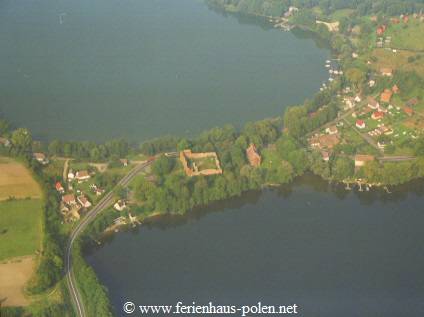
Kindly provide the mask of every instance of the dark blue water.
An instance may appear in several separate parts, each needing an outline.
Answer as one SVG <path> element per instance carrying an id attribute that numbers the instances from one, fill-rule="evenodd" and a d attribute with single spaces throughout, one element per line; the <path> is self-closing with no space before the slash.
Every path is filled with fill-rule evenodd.
<path id="1" fill-rule="evenodd" d="M 368 193 L 348 192 L 342 187 L 331 187 L 316 177 L 306 177 L 293 184 L 274 191 L 252 192 L 240 198 L 218 203 L 192 212 L 185 217 L 157 217 L 140 228 L 110 237 L 100 249 L 90 251 L 86 258 L 101 280 L 108 288 L 118 316 L 125 316 L 121 306 L 129 300 L 137 305 L 174 305 L 180 301 L 187 305 L 206 305 L 211 302 L 216 305 L 255 305 L 260 301 L 265 305 L 298 305 L 299 316 L 420 316 L 424 310 L 424 249 L 422 229 L 424 224 L 423 199 L 423 181 L 392 189 L 392 195 L 375 189 Z"/>
<path id="2" fill-rule="evenodd" d="M 36 137 L 44 139 L 85 139 L 100 141 L 122 137 L 132 142 L 136 142 L 167 134 L 177 135 L 181 137 L 198 135 L 202 130 L 229 123 L 241 127 L 245 122 L 282 115 L 286 106 L 300 103 L 314 94 L 327 76 L 324 62 L 330 55 L 328 50 L 320 46 L 305 32 L 285 32 L 275 29 L 265 18 L 229 15 L 209 8 L 200 0 L 67 0 L 63 1 L 51 0 L 30 1 L 22 0 L 2 0 L 0 6 L 0 116 L 11 120 L 15 126 L 28 127 Z"/>

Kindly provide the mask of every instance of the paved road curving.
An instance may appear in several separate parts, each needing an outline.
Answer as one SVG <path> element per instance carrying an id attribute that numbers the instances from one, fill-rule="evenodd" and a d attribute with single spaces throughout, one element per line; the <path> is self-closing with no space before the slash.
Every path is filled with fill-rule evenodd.
<path id="1" fill-rule="evenodd" d="M 84 309 L 82 300 L 80 296 L 78 288 L 76 284 L 72 270 L 71 255 L 72 248 L 72 244 L 79 234 L 92 219 L 99 213 L 111 202 L 114 197 L 112 190 L 103 197 L 91 211 L 89 211 L 85 218 L 82 219 L 72 233 L 66 247 L 65 256 L 65 265 L 66 275 L 70 290 L 72 299 L 74 303 L 79 317 L 85 317 L 86 315 Z M 122 186 L 126 186 L 135 175 L 152 163 L 153 162 L 147 162 L 137 166 L 131 170 L 128 174 L 124 176 L 118 184 Z"/>

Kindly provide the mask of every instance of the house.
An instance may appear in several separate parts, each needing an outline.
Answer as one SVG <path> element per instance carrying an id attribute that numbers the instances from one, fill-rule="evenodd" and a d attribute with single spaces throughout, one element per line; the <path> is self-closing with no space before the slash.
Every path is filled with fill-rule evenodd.
<path id="1" fill-rule="evenodd" d="M 372 116 L 370 117 L 374 120 L 377 120 L 383 118 L 383 112 L 379 111 L 377 112 L 373 112 Z"/>
<path id="2" fill-rule="evenodd" d="M 407 102 L 408 107 L 409 106 L 413 106 L 418 102 L 418 98 L 417 97 L 415 97 L 411 99 Z"/>
<path id="3" fill-rule="evenodd" d="M 383 29 L 380 28 L 376 30 L 376 34 L 379 35 L 381 35 L 383 33 Z"/>
<path id="4" fill-rule="evenodd" d="M 299 11 L 299 8 L 295 6 L 290 6 L 289 8 L 289 12 L 292 12 Z"/>
<path id="5" fill-rule="evenodd" d="M 129 164 L 129 160 L 126 158 L 124 159 L 120 159 L 120 161 L 123 166 L 127 166 Z"/>
<path id="6" fill-rule="evenodd" d="M 363 96 L 362 92 L 360 93 L 359 94 L 355 96 L 354 100 L 357 102 L 361 102 L 363 100 Z"/>
<path id="7" fill-rule="evenodd" d="M 374 109 L 374 110 L 379 108 L 379 103 L 377 101 L 370 97 L 368 97 L 367 100 L 367 106 L 372 109 Z"/>
<path id="8" fill-rule="evenodd" d="M 383 134 L 388 135 L 393 134 L 393 130 L 392 129 L 387 127 L 384 124 L 380 125 L 376 130 L 375 128 L 376 134 L 376 135 L 380 135 Z"/>
<path id="9" fill-rule="evenodd" d="M 319 137 L 320 147 L 325 149 L 326 148 L 330 149 L 334 147 L 336 145 L 340 143 L 340 142 L 339 138 L 335 135 L 323 135 Z"/>
<path id="10" fill-rule="evenodd" d="M 356 122 L 356 124 L 355 124 L 357 128 L 361 129 L 365 128 L 365 124 L 362 120 L 358 119 Z"/>
<path id="11" fill-rule="evenodd" d="M 66 204 L 71 205 L 75 205 L 76 203 L 75 196 L 72 194 L 68 194 L 63 196 L 62 197 L 62 201 Z"/>
<path id="12" fill-rule="evenodd" d="M 84 195 L 81 195 L 77 197 L 78 201 L 83 207 L 88 208 L 91 206 L 91 203 L 86 199 Z"/>
<path id="13" fill-rule="evenodd" d="M 71 170 L 69 171 L 67 176 L 69 180 L 71 180 L 75 178 L 75 173 Z"/>
<path id="14" fill-rule="evenodd" d="M 374 86 L 376 82 L 374 81 L 376 80 L 370 80 L 369 82 L 369 86 L 372 87 Z"/>
<path id="15" fill-rule="evenodd" d="M 261 163 L 261 156 L 257 153 L 256 148 L 252 143 L 246 150 L 247 159 L 248 159 L 250 165 L 255 167 L 259 167 Z"/>
<path id="16" fill-rule="evenodd" d="M 126 208 L 126 206 L 125 201 L 121 200 L 117 200 L 119 201 L 114 204 L 114 208 L 119 211 L 121 211 Z"/>
<path id="17" fill-rule="evenodd" d="M 56 190 L 60 192 L 60 193 L 64 193 L 64 189 L 61 184 L 60 182 L 57 182 L 55 186 Z"/>
<path id="18" fill-rule="evenodd" d="M 89 172 L 86 170 L 80 170 L 82 171 L 77 171 L 75 177 L 76 178 L 79 180 L 86 180 L 90 178 Z"/>
<path id="19" fill-rule="evenodd" d="M 364 165 L 366 161 L 374 161 L 374 156 L 368 155 L 366 155 L 356 154 L 354 158 L 355 162 L 355 167 L 359 167 Z"/>
<path id="20" fill-rule="evenodd" d="M 408 17 L 404 17 L 403 21 L 406 23 L 410 22 L 409 21 L 409 18 Z"/>
<path id="21" fill-rule="evenodd" d="M 325 161 L 329 161 L 329 155 L 327 151 L 321 151 L 320 154 L 323 160 Z"/>
<path id="22" fill-rule="evenodd" d="M 397 85 L 395 83 L 392 88 L 393 93 L 397 94 L 398 92 L 399 94 L 399 89 Z"/>
<path id="23" fill-rule="evenodd" d="M 392 95 L 392 93 L 390 89 L 385 89 L 383 93 L 381 93 L 380 97 L 380 101 L 389 103 Z"/>
<path id="24" fill-rule="evenodd" d="M 49 163 L 49 161 L 44 154 L 40 153 L 33 153 L 32 156 L 34 158 L 39 162 L 44 165 Z"/>
<path id="25" fill-rule="evenodd" d="M 407 106 L 406 105 L 403 109 L 403 112 L 409 116 L 411 116 L 413 113 L 413 109 Z"/>
<path id="26" fill-rule="evenodd" d="M 382 68 L 381 67 L 380 72 L 383 76 L 392 76 L 393 74 L 393 69 L 389 68 Z"/>
<path id="27" fill-rule="evenodd" d="M 65 206 L 65 205 L 62 200 L 60 203 L 60 211 L 64 214 L 68 213 L 69 212 L 69 208 Z"/>
<path id="28" fill-rule="evenodd" d="M 9 147 L 11 146 L 11 142 L 6 138 L 1 137 L 0 139 L 0 143 L 4 145 L 5 147 Z"/>
<path id="29" fill-rule="evenodd" d="M 338 130 L 336 126 L 332 126 L 327 128 L 326 129 L 325 131 L 330 134 L 335 134 L 339 131 Z"/>
<path id="30" fill-rule="evenodd" d="M 315 147 L 320 146 L 320 142 L 318 137 L 312 137 L 314 138 L 309 138 L 308 141 L 309 146 Z"/>
<path id="31" fill-rule="evenodd" d="M 346 105 L 350 108 L 353 108 L 355 104 L 355 99 L 353 98 L 349 98 L 345 101 Z"/>

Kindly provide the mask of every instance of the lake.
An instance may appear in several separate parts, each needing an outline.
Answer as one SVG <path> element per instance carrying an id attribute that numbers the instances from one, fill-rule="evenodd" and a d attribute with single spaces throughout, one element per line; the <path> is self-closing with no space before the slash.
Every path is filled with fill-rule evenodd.
<path id="1" fill-rule="evenodd" d="M 0 117 L 9 119 L 15 127 L 27 127 L 36 138 L 44 140 L 67 139 L 102 141 L 123 138 L 134 143 L 168 134 L 184 137 L 194 136 L 206 129 L 225 124 L 233 124 L 240 128 L 245 122 L 282 115 L 286 106 L 300 103 L 314 94 L 328 76 L 324 63 L 331 55 L 327 47 L 305 32 L 298 30 L 287 32 L 275 28 L 264 18 L 228 14 L 219 9 L 210 8 L 200 0 L 69 0 L 65 1 L 47 0 L 32 1 L 20 0 L 5 0 L 0 2 Z"/>
<path id="2" fill-rule="evenodd" d="M 103 241 L 103 245 L 87 251 L 86 259 L 109 290 L 117 316 L 126 316 L 122 309 L 124 303 L 130 301 L 138 305 L 175 305 L 178 301 L 188 305 L 207 305 L 210 301 L 215 305 L 254 305 L 261 301 L 264 305 L 298 305 L 299 316 L 420 316 L 424 309 L 424 277 L 423 273 L 424 253 L 422 238 L 424 215 L 422 208 L 424 180 L 415 181 L 392 189 L 391 195 L 380 189 L 373 189 L 369 192 L 347 191 L 343 186 L 331 185 L 316 176 L 308 175 L 278 189 L 247 193 L 241 197 L 220 202 L 193 211 L 184 216 L 157 216 L 144 225 L 110 236 Z M 242 316 L 238 312 L 230 316 Z"/>

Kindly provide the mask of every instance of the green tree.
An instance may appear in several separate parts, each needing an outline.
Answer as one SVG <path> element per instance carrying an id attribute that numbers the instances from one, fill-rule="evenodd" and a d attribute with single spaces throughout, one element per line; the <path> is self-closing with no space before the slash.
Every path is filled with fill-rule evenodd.
<path id="1" fill-rule="evenodd" d="M 345 75 L 346 79 L 350 82 L 356 87 L 357 87 L 362 84 L 362 83 L 365 79 L 366 75 L 364 71 L 360 69 L 356 68 L 351 68 L 347 70 L 346 69 Z"/>

